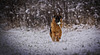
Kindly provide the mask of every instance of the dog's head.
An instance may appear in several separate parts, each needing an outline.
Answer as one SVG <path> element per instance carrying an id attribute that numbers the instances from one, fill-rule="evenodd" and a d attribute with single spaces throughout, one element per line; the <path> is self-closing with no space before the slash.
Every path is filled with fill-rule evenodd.
<path id="1" fill-rule="evenodd" d="M 62 16 L 60 15 L 54 15 L 55 21 L 59 26 L 61 24 L 60 19 L 62 19 Z"/>

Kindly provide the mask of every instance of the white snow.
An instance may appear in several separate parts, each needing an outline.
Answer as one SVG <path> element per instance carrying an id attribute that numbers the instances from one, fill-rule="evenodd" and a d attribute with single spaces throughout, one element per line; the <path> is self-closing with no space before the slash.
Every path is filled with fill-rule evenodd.
<path id="1" fill-rule="evenodd" d="M 80 23 L 78 22 L 80 21 L 76 20 L 77 23 Z"/>
<path id="2" fill-rule="evenodd" d="M 49 14 L 52 12 L 48 11 Z"/>
<path id="3" fill-rule="evenodd" d="M 9 6 L 5 6 L 5 8 L 11 8 Z"/>
<path id="4" fill-rule="evenodd" d="M 99 18 L 99 16 L 95 11 L 95 14 L 93 15 L 95 18 Z"/>
<path id="5" fill-rule="evenodd" d="M 39 12 L 41 11 L 37 10 L 37 12 L 36 16 L 39 16 L 40 13 Z"/>
<path id="6" fill-rule="evenodd" d="M 29 17 L 26 18 L 29 19 Z"/>
<path id="7" fill-rule="evenodd" d="M 79 15 L 78 18 L 81 18 L 81 15 Z"/>
<path id="8" fill-rule="evenodd" d="M 53 7 L 51 6 L 53 5 L 49 4 L 50 7 Z"/>
<path id="9" fill-rule="evenodd" d="M 81 10 L 79 9 L 83 7 L 81 6 L 85 4 L 82 3 L 78 3 L 76 7 L 77 10 Z"/>
<path id="10" fill-rule="evenodd" d="M 74 12 L 75 10 L 75 8 L 71 8 L 73 9 L 68 9 L 68 12 L 72 12 L 70 11 Z"/>
<path id="11" fill-rule="evenodd" d="M 76 7 L 77 10 L 80 6 L 81 4 L 82 3 L 78 3 Z"/>
<path id="12" fill-rule="evenodd" d="M 88 12 L 89 12 L 89 10 L 85 10 Z"/>
<path id="13" fill-rule="evenodd" d="M 40 8 L 42 11 L 46 6 L 46 4 L 42 4 L 42 2 Z"/>
<path id="14" fill-rule="evenodd" d="M 25 12 L 29 14 L 29 10 L 28 8 Z"/>
<path id="15" fill-rule="evenodd" d="M 94 9 L 94 7 L 91 7 L 91 9 Z"/>
<path id="16" fill-rule="evenodd" d="M 70 32 L 66 29 L 68 28 L 62 28 L 62 37 L 60 41 L 58 42 L 52 42 L 51 38 L 49 34 L 49 30 L 47 29 L 30 29 L 30 31 L 22 29 L 23 30 L 17 29 L 19 28 L 8 30 L 9 31 L 4 31 L 0 29 L 1 30 L 0 33 L 1 31 L 0 36 L 0 51 L 3 51 L 1 52 L 0 53 L 0 55 L 5 54 L 10 55 L 14 54 L 13 55 L 17 54 L 21 55 L 19 54 L 24 55 L 47 55 L 45 54 L 51 55 L 49 54 L 53 55 L 51 54 L 62 55 L 70 55 L 74 54 L 85 55 L 89 52 L 94 53 L 99 53 L 100 49 L 100 30 L 99 30 L 94 27 L 93 28 L 87 29 L 83 28 L 85 29 L 77 29 L 73 31 L 70 31 Z M 75 26 L 74 24 L 74 27 L 78 27 L 80 26 Z M 7 50 L 4 50 L 5 49 Z M 7 53 L 4 53 L 5 52 Z"/>

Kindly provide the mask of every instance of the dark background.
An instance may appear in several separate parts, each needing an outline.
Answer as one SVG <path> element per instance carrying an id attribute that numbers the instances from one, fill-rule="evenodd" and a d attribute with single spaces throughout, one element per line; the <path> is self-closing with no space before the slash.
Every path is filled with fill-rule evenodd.
<path id="1" fill-rule="evenodd" d="M 7 29 L 18 27 L 25 26 L 31 28 L 41 27 L 48 26 L 49 28 L 51 20 L 54 14 L 60 12 L 62 15 L 64 23 L 65 26 L 74 24 L 76 25 L 83 24 L 89 24 L 91 26 L 93 25 L 98 26 L 98 25 L 100 22 L 100 0 L 0 0 L 0 24 Z"/>

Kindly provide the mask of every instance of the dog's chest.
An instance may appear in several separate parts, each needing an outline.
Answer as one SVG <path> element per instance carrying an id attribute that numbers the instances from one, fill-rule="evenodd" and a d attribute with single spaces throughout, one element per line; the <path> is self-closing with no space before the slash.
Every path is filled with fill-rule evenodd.
<path id="1" fill-rule="evenodd" d="M 58 31 L 60 31 L 60 27 L 57 23 L 55 26 L 55 30 Z"/>

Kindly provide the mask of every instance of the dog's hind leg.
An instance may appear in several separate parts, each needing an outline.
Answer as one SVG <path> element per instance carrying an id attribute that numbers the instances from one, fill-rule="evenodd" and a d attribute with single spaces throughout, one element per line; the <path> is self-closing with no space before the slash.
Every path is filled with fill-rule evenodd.
<path id="1" fill-rule="evenodd" d="M 55 42 L 55 33 L 51 31 L 51 27 L 50 29 L 50 36 L 53 42 L 54 40 Z"/>
<path id="2" fill-rule="evenodd" d="M 52 39 L 52 34 L 51 29 L 50 27 L 50 35 Z"/>
<path id="3" fill-rule="evenodd" d="M 50 36 L 52 39 L 52 33 L 50 31 Z"/>

